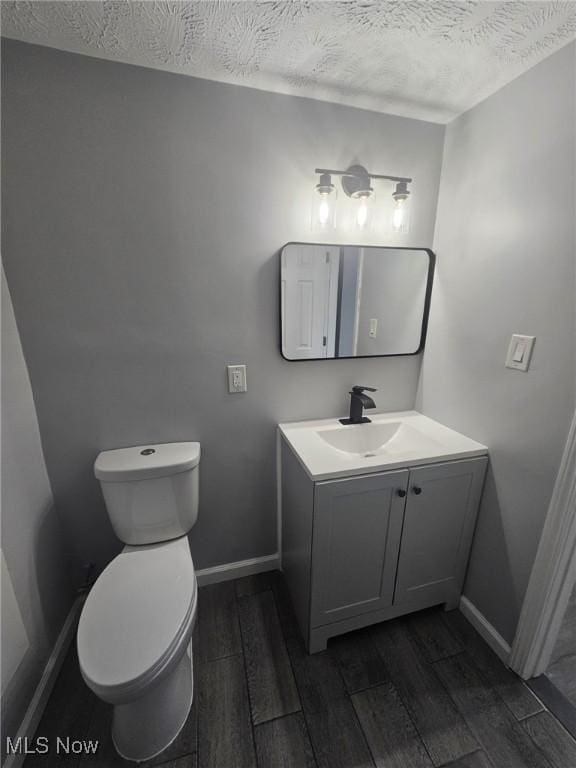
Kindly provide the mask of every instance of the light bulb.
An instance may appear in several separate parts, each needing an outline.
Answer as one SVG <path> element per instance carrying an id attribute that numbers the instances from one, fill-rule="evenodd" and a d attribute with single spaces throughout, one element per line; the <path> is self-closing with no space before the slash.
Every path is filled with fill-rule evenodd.
<path id="1" fill-rule="evenodd" d="M 323 199 L 320 203 L 318 210 L 318 219 L 320 226 L 326 226 L 326 225 L 330 218 L 330 205 L 328 199 Z"/>
<path id="2" fill-rule="evenodd" d="M 357 202 L 356 205 L 355 220 L 357 230 L 366 231 L 370 228 L 371 220 L 371 212 L 373 197 L 372 189 L 371 189 L 365 193 L 360 194 L 355 198 Z"/>
<path id="3" fill-rule="evenodd" d="M 392 196 L 394 201 L 392 217 L 392 230 L 397 233 L 404 233 L 408 231 L 408 221 L 410 193 L 407 187 L 407 182 L 399 182 L 396 186 L 395 190 Z"/>
<path id="4" fill-rule="evenodd" d="M 367 204 L 366 199 L 362 199 L 359 205 L 357 212 L 357 224 L 360 229 L 364 229 L 366 225 L 368 218 L 368 208 Z"/>
<path id="5" fill-rule="evenodd" d="M 402 232 L 404 229 L 405 220 L 406 216 L 406 199 L 398 199 L 394 201 L 393 220 L 393 230 L 397 232 Z"/>
<path id="6" fill-rule="evenodd" d="M 335 212 L 337 193 L 329 174 L 322 174 L 320 177 L 320 182 L 314 189 L 312 204 L 312 211 L 311 220 L 312 230 L 326 230 L 335 227 Z"/>

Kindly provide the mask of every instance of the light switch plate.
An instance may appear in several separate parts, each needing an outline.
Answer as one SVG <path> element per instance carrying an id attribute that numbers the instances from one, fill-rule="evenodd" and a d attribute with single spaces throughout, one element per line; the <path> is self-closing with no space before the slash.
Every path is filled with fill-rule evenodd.
<path id="1" fill-rule="evenodd" d="M 228 389 L 229 393 L 241 393 L 247 391 L 246 370 L 246 365 L 227 365 L 228 383 Z"/>
<path id="2" fill-rule="evenodd" d="M 516 334 L 513 334 L 509 345 L 505 365 L 509 368 L 524 371 L 528 370 L 535 340 L 536 337 Z"/>

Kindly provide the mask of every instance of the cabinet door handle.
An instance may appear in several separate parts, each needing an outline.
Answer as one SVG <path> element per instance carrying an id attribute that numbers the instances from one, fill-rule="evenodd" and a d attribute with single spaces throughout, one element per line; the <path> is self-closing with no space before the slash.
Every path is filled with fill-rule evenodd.
<path id="1" fill-rule="evenodd" d="M 414 486 L 412 490 L 415 495 L 420 495 L 422 492 L 422 488 L 418 487 L 419 486 Z"/>
<path id="2" fill-rule="evenodd" d="M 406 491 L 403 489 L 398 489 L 397 492 L 396 491 L 398 497 L 403 498 L 406 496 Z"/>

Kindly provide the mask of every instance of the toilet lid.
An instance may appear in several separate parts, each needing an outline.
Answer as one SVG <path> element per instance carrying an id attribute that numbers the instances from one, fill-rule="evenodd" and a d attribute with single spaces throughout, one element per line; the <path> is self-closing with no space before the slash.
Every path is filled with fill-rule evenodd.
<path id="1" fill-rule="evenodd" d="M 87 681 L 99 689 L 124 687 L 151 674 L 171 650 L 190 614 L 196 594 L 196 580 L 187 538 L 183 537 L 167 542 L 146 546 L 128 547 L 107 566 L 91 590 L 82 611 L 77 635 L 78 653 L 81 670 Z"/>

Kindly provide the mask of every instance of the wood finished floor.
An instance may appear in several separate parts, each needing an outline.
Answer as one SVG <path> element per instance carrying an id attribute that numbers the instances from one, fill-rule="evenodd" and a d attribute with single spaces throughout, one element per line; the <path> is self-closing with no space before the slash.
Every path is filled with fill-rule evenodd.
<path id="1" fill-rule="evenodd" d="M 575 586 L 568 604 L 549 666 L 545 673 L 547 678 L 553 683 L 572 704 L 576 708 L 576 588 Z"/>
<path id="2" fill-rule="evenodd" d="M 576 768 L 576 743 L 515 675 L 506 669 L 457 610 L 448 614 L 433 609 L 334 639 L 325 652 L 311 656 L 305 653 L 281 575 L 275 572 L 202 588 L 199 597 L 199 614 L 194 637 L 196 693 L 191 714 L 179 738 L 159 758 L 140 765 L 173 768 L 441 768 Z M 131 765 L 117 756 L 110 739 L 111 707 L 97 700 L 81 681 L 74 649 L 66 660 L 36 735 L 100 740 L 98 752 L 89 756 L 33 755 L 27 758 L 24 768 L 119 768 Z"/>

